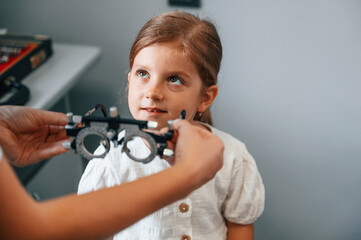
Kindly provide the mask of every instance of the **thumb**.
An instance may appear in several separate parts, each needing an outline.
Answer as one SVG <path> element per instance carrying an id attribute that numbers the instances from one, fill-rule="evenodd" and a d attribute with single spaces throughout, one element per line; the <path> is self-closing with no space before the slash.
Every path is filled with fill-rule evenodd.
<path id="1" fill-rule="evenodd" d="M 182 128 L 184 128 L 188 126 L 188 127 L 191 126 L 190 122 L 187 120 L 179 119 L 174 120 L 171 124 L 171 128 L 175 130 L 179 130 L 178 131 Z"/>

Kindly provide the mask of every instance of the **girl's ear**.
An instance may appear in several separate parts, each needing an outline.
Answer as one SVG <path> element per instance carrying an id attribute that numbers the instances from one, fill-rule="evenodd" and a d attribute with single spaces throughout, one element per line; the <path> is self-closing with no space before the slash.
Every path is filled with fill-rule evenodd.
<path id="1" fill-rule="evenodd" d="M 127 84 L 125 89 L 127 94 L 128 92 L 129 94 L 129 85 L 131 74 L 131 72 L 129 72 L 128 75 L 128 79 Z"/>
<path id="2" fill-rule="evenodd" d="M 199 105 L 197 110 L 201 113 L 205 111 L 213 102 L 217 95 L 218 91 L 218 86 L 216 85 L 210 85 L 206 90 L 202 98 L 200 105 Z"/>

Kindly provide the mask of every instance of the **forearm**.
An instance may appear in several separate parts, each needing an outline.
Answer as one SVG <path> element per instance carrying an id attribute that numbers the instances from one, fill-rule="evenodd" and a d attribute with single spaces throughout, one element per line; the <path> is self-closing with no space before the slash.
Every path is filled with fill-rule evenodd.
<path id="1" fill-rule="evenodd" d="M 234 223 L 227 221 L 228 232 L 227 235 L 227 240 L 252 240 L 254 239 L 254 235 L 253 224 L 243 225 Z"/>
<path id="2" fill-rule="evenodd" d="M 40 215 L 39 206 L 25 191 L 5 158 L 0 163 L 0 235 L 0 239 L 21 239 L 21 232 L 28 233 L 30 237 L 37 232 L 42 225 Z"/>
<path id="3" fill-rule="evenodd" d="M 18 190 L 14 198 L 8 195 L 7 199 L 13 200 L 5 203 L 2 207 L 1 225 L 7 231 L 1 231 L 6 239 L 17 239 L 25 237 L 27 239 L 97 239 L 111 235 L 129 226 L 140 219 L 168 204 L 189 194 L 199 184 L 192 181 L 193 177 L 191 173 L 183 171 L 180 166 L 176 166 L 157 174 L 140 179 L 136 181 L 112 188 L 89 193 L 79 196 L 71 195 L 55 200 L 39 203 L 35 202 L 25 194 L 21 194 Z M 16 186 L 12 184 L 14 188 L 21 188 L 14 175 L 12 179 L 8 179 L 9 182 L 17 182 Z M 22 199 L 20 201 L 14 201 L 14 199 Z M 196 184 L 188 184 L 192 182 Z M 12 208 L 13 212 L 9 212 Z M 4 200 L 1 200 L 3 205 Z"/>

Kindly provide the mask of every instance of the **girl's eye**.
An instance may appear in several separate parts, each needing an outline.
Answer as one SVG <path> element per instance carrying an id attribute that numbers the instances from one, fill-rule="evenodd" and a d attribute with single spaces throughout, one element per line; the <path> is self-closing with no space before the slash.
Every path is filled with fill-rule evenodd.
<path id="1" fill-rule="evenodd" d="M 137 70 L 136 73 L 137 76 L 141 78 L 149 78 L 149 75 L 146 71 L 142 70 Z"/>
<path id="2" fill-rule="evenodd" d="M 184 83 L 181 77 L 174 75 L 176 76 L 172 76 L 169 78 L 169 82 L 172 84 L 176 85 L 180 85 L 184 84 Z"/>

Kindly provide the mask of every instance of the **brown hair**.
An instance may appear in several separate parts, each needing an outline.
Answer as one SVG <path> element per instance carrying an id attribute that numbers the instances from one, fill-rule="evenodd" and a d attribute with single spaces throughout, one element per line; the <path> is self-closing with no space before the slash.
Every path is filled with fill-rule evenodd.
<path id="1" fill-rule="evenodd" d="M 165 42 L 175 42 L 193 62 L 197 67 L 199 73 L 203 84 L 203 91 L 209 86 L 217 84 L 217 76 L 220 69 L 222 54 L 222 47 L 219 36 L 215 27 L 212 23 L 206 20 L 203 20 L 189 13 L 174 11 L 176 12 L 169 12 L 157 15 L 148 21 L 141 29 L 136 38 L 130 51 L 129 60 L 130 68 L 132 68 L 136 55 L 144 48 L 153 44 Z M 212 125 L 212 116 L 208 107 L 205 112 L 201 114 L 197 113 L 194 119 Z"/>

